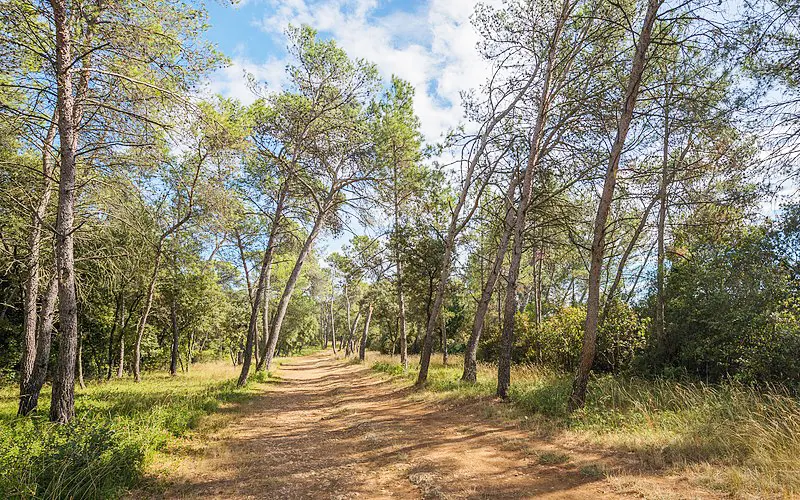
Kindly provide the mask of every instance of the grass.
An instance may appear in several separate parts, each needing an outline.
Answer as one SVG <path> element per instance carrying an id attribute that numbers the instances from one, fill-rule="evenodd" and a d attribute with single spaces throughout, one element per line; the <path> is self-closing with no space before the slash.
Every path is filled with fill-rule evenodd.
<path id="1" fill-rule="evenodd" d="M 47 419 L 50 395 L 49 386 L 43 390 L 37 412 L 30 418 L 17 418 L 17 389 L 12 386 L 0 388 L 0 498 L 106 498 L 119 496 L 138 482 L 151 458 L 172 439 L 182 436 L 196 428 L 202 417 L 219 410 L 224 406 L 241 402 L 256 393 L 258 384 L 266 381 L 266 374 L 253 374 L 250 385 L 241 389 L 236 387 L 237 368 L 223 362 L 193 365 L 191 372 L 172 377 L 165 373 L 145 373 L 142 382 L 137 384 L 128 378 L 103 382 L 90 382 L 84 390 L 76 388 L 76 417 L 70 424 L 62 426 L 51 424 Z"/>
<path id="2" fill-rule="evenodd" d="M 512 372 L 512 385 L 509 396 L 513 416 L 528 426 L 545 433 L 568 433 L 572 436 L 611 449 L 634 453 L 644 467 L 654 470 L 669 468 L 683 471 L 705 485 L 735 496 L 792 496 L 800 494 L 800 400 L 780 391 L 762 392 L 750 387 L 732 384 L 712 385 L 700 383 L 681 383 L 670 380 L 646 380 L 606 376 L 597 377 L 591 382 L 586 407 L 570 416 L 565 409 L 571 386 L 571 376 L 540 367 L 515 367 Z M 495 394 L 496 367 L 480 365 L 477 384 L 466 384 L 460 381 L 462 366 L 455 358 L 447 367 L 433 360 L 423 394 L 433 397 L 454 399 L 491 397 Z M 397 359 L 370 353 L 368 360 L 374 370 L 408 381 L 415 381 L 419 365 L 416 358 L 410 361 L 408 372 L 404 372 Z M 586 470 L 589 475 L 602 473 Z"/>

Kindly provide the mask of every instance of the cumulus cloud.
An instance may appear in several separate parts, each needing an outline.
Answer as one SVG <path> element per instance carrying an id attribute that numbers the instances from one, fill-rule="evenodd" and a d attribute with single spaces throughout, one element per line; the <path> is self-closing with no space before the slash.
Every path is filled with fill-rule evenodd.
<path id="1" fill-rule="evenodd" d="M 212 94 L 218 94 L 228 97 L 233 97 L 246 104 L 252 103 L 256 97 L 250 88 L 247 76 L 252 76 L 258 84 L 263 84 L 272 89 L 278 89 L 286 82 L 285 71 L 285 61 L 275 57 L 271 58 L 265 62 L 258 63 L 243 57 L 234 57 L 230 65 L 218 71 L 209 84 L 207 90 Z"/>
<path id="2" fill-rule="evenodd" d="M 264 32 L 273 37 L 282 38 L 285 27 L 289 24 L 307 24 L 332 37 L 353 57 L 363 58 L 376 64 L 382 76 L 387 79 L 394 74 L 409 81 L 416 89 L 416 112 L 420 119 L 423 133 L 429 141 L 434 141 L 462 119 L 460 93 L 483 83 L 488 71 L 487 64 L 476 51 L 478 37 L 469 19 L 477 0 L 430 0 L 411 11 L 393 10 L 381 11 L 377 0 L 271 0 L 264 5 L 263 15 L 255 21 Z"/>

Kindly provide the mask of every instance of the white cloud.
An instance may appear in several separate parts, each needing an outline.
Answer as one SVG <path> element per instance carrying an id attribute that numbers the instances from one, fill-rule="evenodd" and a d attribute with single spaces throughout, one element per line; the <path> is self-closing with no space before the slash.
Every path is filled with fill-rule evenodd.
<path id="1" fill-rule="evenodd" d="M 376 64 L 382 76 L 387 79 L 394 74 L 409 81 L 416 89 L 416 112 L 420 119 L 423 133 L 429 141 L 435 141 L 445 132 L 459 123 L 463 115 L 461 108 L 460 92 L 481 85 L 488 73 L 487 64 L 476 51 L 478 37 L 469 20 L 477 0 L 431 0 L 414 12 L 397 11 L 386 14 L 377 14 L 378 2 L 374 0 L 300 0 L 274 1 L 265 4 L 264 15 L 257 23 L 264 32 L 282 39 L 283 31 L 288 24 L 307 24 L 331 36 L 353 57 L 363 58 Z"/>
<path id="2" fill-rule="evenodd" d="M 267 85 L 270 89 L 279 89 L 285 82 L 285 62 L 277 58 L 272 58 L 263 63 L 257 63 L 243 57 L 234 57 L 230 65 L 217 71 L 206 90 L 212 94 L 220 94 L 226 97 L 233 97 L 246 104 L 250 104 L 257 98 L 249 87 L 247 75 L 252 75 L 256 82 Z"/>

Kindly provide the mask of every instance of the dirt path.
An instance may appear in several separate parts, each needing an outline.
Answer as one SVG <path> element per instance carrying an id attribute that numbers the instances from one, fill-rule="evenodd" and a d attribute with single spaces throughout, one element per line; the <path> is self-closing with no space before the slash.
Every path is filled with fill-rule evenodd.
<path id="1" fill-rule="evenodd" d="M 619 478 L 607 479 L 599 470 L 608 470 L 609 456 L 581 450 L 559 448 L 553 443 L 539 440 L 513 424 L 487 418 L 481 405 L 433 403 L 408 398 L 412 391 L 375 375 L 365 366 L 347 365 L 323 353 L 290 360 L 279 369 L 280 381 L 239 410 L 241 414 L 170 468 L 167 490 L 159 492 L 158 497 L 179 498 L 483 498 L 591 498 L 640 497 L 652 487 L 655 498 L 708 496 L 688 493 L 676 481 L 642 477 L 633 479 L 634 487 Z"/>

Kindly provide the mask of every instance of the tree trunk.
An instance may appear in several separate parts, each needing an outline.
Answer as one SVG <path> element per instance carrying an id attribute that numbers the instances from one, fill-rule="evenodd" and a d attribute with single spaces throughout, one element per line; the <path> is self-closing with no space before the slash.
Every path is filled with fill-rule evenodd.
<path id="1" fill-rule="evenodd" d="M 498 123 L 506 117 L 527 92 L 534 79 L 530 78 L 527 83 L 503 111 L 495 115 L 490 119 L 481 133 L 479 143 L 467 165 L 461 190 L 457 203 L 452 212 L 447 234 L 444 241 L 444 251 L 439 281 L 430 317 L 427 322 L 420 362 L 420 370 L 415 384 L 419 385 L 424 384 L 427 378 L 432 348 L 433 336 L 437 324 L 450 274 L 456 237 L 460 232 L 474 213 L 474 208 L 467 216 L 465 221 L 458 222 L 474 181 L 473 176 L 478 163 L 482 157 L 489 142 L 490 135 Z"/>
<path id="2" fill-rule="evenodd" d="M 313 227 L 305 241 L 301 249 L 292 271 L 288 279 L 277 307 L 276 312 L 271 328 L 271 333 L 267 348 L 264 354 L 265 360 L 265 367 L 268 371 L 272 361 L 288 306 L 290 300 L 292 295 L 304 263 L 309 254 L 314 243 L 322 227 L 323 221 L 330 207 L 329 204 L 333 198 L 332 192 L 326 201 L 322 210 L 317 216 Z"/>
<path id="3" fill-rule="evenodd" d="M 141 316 L 137 325 L 137 331 L 134 349 L 134 362 L 133 369 L 135 382 L 141 382 L 141 376 L 140 368 L 141 358 L 141 344 L 148 319 L 152 306 L 162 253 L 163 243 L 163 236 L 157 246 L 153 270 L 149 284 L 143 311 Z"/>
<path id="4" fill-rule="evenodd" d="M 263 331 L 263 327 L 261 330 L 257 327 L 254 341 L 253 350 L 253 357 L 256 367 L 256 371 L 258 371 L 258 367 L 261 362 L 261 348 L 260 350 L 261 338 L 260 331 Z M 263 310 L 264 293 L 262 290 L 262 295 L 261 299 L 262 309 Z M 259 312 L 259 318 L 261 315 Z"/>
<path id="5" fill-rule="evenodd" d="M 509 182 L 504 203 L 506 214 L 504 218 L 504 229 L 500 239 L 494 261 L 481 294 L 476 310 L 472 331 L 465 350 L 464 369 L 461 380 L 466 382 L 475 383 L 477 379 L 477 351 L 480 339 L 485 322 L 485 318 L 489 310 L 494 289 L 502 268 L 511 234 L 514 227 L 515 210 L 513 206 L 514 194 L 519 182 L 519 175 L 515 172 Z"/>
<path id="6" fill-rule="evenodd" d="M 405 313 L 405 299 L 402 287 L 402 283 L 400 279 L 398 279 L 397 287 L 398 307 L 398 313 L 399 323 L 398 328 L 400 361 L 404 369 L 407 370 L 408 366 L 408 362 L 407 329 Z M 398 266 L 398 274 L 403 273 L 399 270 L 402 266 Z"/>
<path id="7" fill-rule="evenodd" d="M 257 341 L 257 337 L 258 321 L 261 310 L 261 301 L 264 294 L 264 288 L 266 284 L 267 275 L 271 266 L 273 247 L 270 243 L 264 254 L 259 278 L 257 288 L 253 294 L 253 299 L 248 326 L 248 335 L 246 341 L 242 369 L 237 384 L 240 388 L 246 384 L 252 360 L 254 346 Z M 270 242 L 271 244 L 273 239 L 271 236 Z"/>
<path id="8" fill-rule="evenodd" d="M 517 309 L 517 284 L 521 263 L 527 212 L 530 205 L 532 190 L 532 181 L 540 160 L 542 140 L 553 97 L 551 93 L 551 85 L 555 70 L 555 66 L 560 46 L 560 36 L 569 14 L 569 2 L 565 1 L 555 30 L 549 44 L 547 59 L 542 87 L 538 102 L 539 108 L 530 141 L 530 152 L 523 178 L 521 198 L 515 214 L 513 236 L 512 256 L 508 271 L 498 364 L 498 380 L 496 393 L 498 397 L 507 398 L 510 382 L 510 373 L 514 336 L 515 316 Z"/>
<path id="9" fill-rule="evenodd" d="M 337 352 L 336 346 L 335 327 L 334 305 L 333 294 L 332 294 L 330 304 L 330 321 L 331 341 L 333 353 L 335 356 Z"/>
<path id="10" fill-rule="evenodd" d="M 58 296 L 58 281 L 55 274 L 51 279 L 41 307 L 41 317 L 37 331 L 36 346 L 36 355 L 32 372 L 27 385 L 22 392 L 18 412 L 19 416 L 26 416 L 36 409 L 40 392 L 45 382 L 49 363 L 56 308 Z"/>
<path id="11" fill-rule="evenodd" d="M 58 359 L 51 398 L 50 421 L 64 424 L 70 421 L 74 415 L 74 385 L 77 344 L 77 304 L 75 283 L 74 238 L 74 211 L 76 195 L 76 170 L 77 128 L 71 66 L 73 62 L 71 37 L 66 0 L 51 0 L 56 34 L 57 105 L 59 118 L 60 164 L 59 197 L 56 226 L 56 262 L 59 285 L 59 325 L 60 335 Z"/>
<path id="12" fill-rule="evenodd" d="M 117 372 L 117 378 L 122 378 L 124 374 L 125 341 L 125 330 L 128 322 L 133 312 L 132 310 L 127 314 L 129 314 L 128 318 L 123 321 L 122 327 L 120 332 L 119 345 L 119 354 Z M 121 298 L 121 314 L 123 319 L 125 314 L 124 295 Z"/>
<path id="13" fill-rule="evenodd" d="M 28 273 L 25 285 L 23 312 L 24 316 L 23 341 L 23 351 L 20 366 L 20 413 L 23 409 L 22 399 L 27 397 L 37 354 L 37 304 L 39 296 L 40 262 L 42 226 L 52 194 L 54 163 L 52 149 L 57 131 L 58 109 L 57 106 L 53 113 L 51 122 L 42 145 L 42 194 L 31 218 L 31 227 L 28 239 L 28 252 L 27 265 Z"/>
<path id="14" fill-rule="evenodd" d="M 594 226 L 594 232 L 591 250 L 590 269 L 588 283 L 587 313 L 584 336 L 580 360 L 568 406 L 570 412 L 584 406 L 589 375 L 594 360 L 599 319 L 600 284 L 604 251 L 604 243 L 608 216 L 613 197 L 620 160 L 638 96 L 654 23 L 659 9 L 663 0 L 648 0 L 647 10 L 634 55 L 620 115 L 616 137 L 611 150 L 610 159 L 605 178 Z"/>
<path id="15" fill-rule="evenodd" d="M 367 315 L 365 319 L 364 329 L 363 330 L 360 343 L 359 356 L 359 360 L 364 361 L 365 359 L 366 349 L 367 345 L 369 329 L 371 319 L 373 311 L 373 306 L 371 302 L 368 307 Z"/>
<path id="16" fill-rule="evenodd" d="M 173 296 L 171 303 L 170 311 L 172 332 L 171 356 L 170 365 L 170 375 L 174 377 L 177 373 L 179 357 L 179 340 L 180 340 L 177 316 L 177 299 Z M 173 292 L 177 294 L 177 291 Z"/>
<path id="17" fill-rule="evenodd" d="M 398 166 L 396 161 L 393 166 L 393 185 L 394 207 L 394 234 L 395 238 L 394 245 L 394 254 L 396 269 L 396 287 L 399 323 L 400 360 L 404 370 L 408 370 L 408 356 L 405 299 L 403 287 L 403 268 L 400 256 L 400 248 L 398 236 L 400 211 L 398 192 L 399 188 L 398 183 Z"/>
<path id="18" fill-rule="evenodd" d="M 619 260 L 616 273 L 605 299 L 605 305 L 600 320 L 600 324 L 604 320 L 611 302 L 616 297 L 617 291 L 622 280 L 622 275 L 628 259 L 633 251 L 640 236 L 645 227 L 651 211 L 655 204 L 659 200 L 659 196 L 655 196 L 645 209 L 639 223 L 623 253 Z"/>
<path id="19" fill-rule="evenodd" d="M 272 256 L 270 256 L 270 265 L 267 267 L 263 293 L 262 298 L 263 303 L 262 318 L 263 342 L 260 350 L 261 352 L 261 356 L 257 364 L 257 371 L 262 371 L 264 368 L 266 353 L 270 335 L 269 320 L 269 302 L 271 294 L 271 266 Z"/>
<path id="20" fill-rule="evenodd" d="M 120 291 L 117 296 L 113 321 L 112 329 L 109 335 L 108 350 L 108 367 L 106 380 L 112 379 L 114 360 L 114 345 L 115 335 L 118 328 L 122 323 L 121 311 L 123 296 L 123 291 Z"/>
<path id="21" fill-rule="evenodd" d="M 656 291 L 656 306 L 654 324 L 656 344 L 661 354 L 665 345 L 665 301 L 664 292 L 665 270 L 665 231 L 669 176 L 669 104 L 665 101 L 664 120 L 664 132 L 662 154 L 662 172 L 659 190 L 659 208 L 657 226 L 657 268 Z"/>
<path id="22" fill-rule="evenodd" d="M 354 353 L 354 344 L 353 339 L 355 338 L 355 334 L 358 322 L 361 314 L 361 310 L 357 311 L 357 312 L 349 332 L 348 334 L 348 338 L 346 352 L 347 357 Z"/>
<path id="23" fill-rule="evenodd" d="M 351 305 L 349 297 L 347 283 L 346 278 L 345 280 L 343 290 L 345 300 L 346 316 L 347 334 L 342 336 L 340 346 L 340 350 L 345 350 L 345 356 L 349 356 L 349 349 L 346 348 L 352 328 L 351 317 Z"/>

